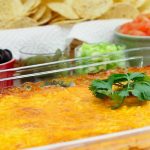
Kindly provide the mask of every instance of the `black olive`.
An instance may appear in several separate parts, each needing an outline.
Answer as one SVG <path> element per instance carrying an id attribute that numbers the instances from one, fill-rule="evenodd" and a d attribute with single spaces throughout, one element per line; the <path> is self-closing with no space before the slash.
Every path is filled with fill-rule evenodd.
<path id="1" fill-rule="evenodd" d="M 11 51 L 7 49 L 2 50 L 1 48 L 0 51 L 0 64 L 5 63 L 9 61 L 13 58 Z"/>
<path id="2" fill-rule="evenodd" d="M 3 61 L 6 62 L 10 61 L 13 57 L 11 51 L 7 49 L 4 49 L 3 52 Z"/>
<path id="3" fill-rule="evenodd" d="M 5 62 L 3 60 L 3 51 L 4 50 L 0 49 L 0 63 L 1 63 Z"/>

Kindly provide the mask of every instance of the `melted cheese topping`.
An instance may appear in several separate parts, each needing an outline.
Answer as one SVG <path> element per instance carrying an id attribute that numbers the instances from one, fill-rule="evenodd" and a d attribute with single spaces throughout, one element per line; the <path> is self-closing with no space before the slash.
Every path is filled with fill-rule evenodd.
<path id="1" fill-rule="evenodd" d="M 33 88 L 30 92 L 22 89 L 11 89 L 4 94 L 0 94 L 0 150 L 13 150 L 30 147 L 44 145 L 52 143 L 67 141 L 81 138 L 110 133 L 131 129 L 137 128 L 150 125 L 150 101 L 143 105 L 134 105 L 130 106 L 126 105 L 122 106 L 120 109 L 114 110 L 109 109 L 109 101 L 102 101 L 93 96 L 91 92 L 88 88 L 89 84 L 93 79 L 98 78 L 106 78 L 112 73 L 117 71 L 110 72 L 105 72 L 100 74 L 94 75 L 90 75 L 75 77 L 67 78 L 63 80 L 72 80 L 76 83 L 75 87 L 66 88 L 58 87 L 53 87 L 37 88 L 37 85 L 32 84 Z M 136 71 L 145 72 L 150 75 L 150 67 L 146 68 L 138 69 L 132 69 L 129 71 Z M 128 98 L 131 100 L 133 98 Z"/>

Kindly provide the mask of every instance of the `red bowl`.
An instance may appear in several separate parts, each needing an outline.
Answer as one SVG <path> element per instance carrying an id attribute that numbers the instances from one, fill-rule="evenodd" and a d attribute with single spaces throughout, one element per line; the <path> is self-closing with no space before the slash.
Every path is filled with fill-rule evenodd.
<path id="1" fill-rule="evenodd" d="M 1 64 L 0 65 L 0 70 L 3 70 L 13 68 L 15 63 L 15 59 L 13 59 L 8 62 Z M 13 85 L 13 80 L 9 80 L 7 81 L 0 81 L 0 89 L 3 88 L 5 88 Z M 14 71 L 7 71 L 9 72 L 4 72 L 0 73 L 0 79 L 10 77 L 12 77 L 14 73 Z"/>

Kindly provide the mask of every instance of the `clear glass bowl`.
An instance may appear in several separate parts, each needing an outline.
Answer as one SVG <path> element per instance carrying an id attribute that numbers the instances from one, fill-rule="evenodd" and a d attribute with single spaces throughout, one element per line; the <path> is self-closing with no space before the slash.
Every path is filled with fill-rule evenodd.
<path id="1" fill-rule="evenodd" d="M 58 49 L 55 51 L 51 51 L 48 46 L 39 44 L 41 45 L 32 45 L 23 47 L 19 50 L 20 54 L 20 59 L 19 64 L 21 67 L 25 66 L 29 66 L 33 65 L 42 64 L 46 63 L 55 62 L 68 59 L 69 58 L 69 54 L 68 49 L 63 51 L 59 49 Z M 26 70 L 21 72 L 22 75 L 39 72 L 52 70 L 59 69 L 66 67 L 68 67 L 68 64 L 66 63 L 60 63 L 62 64 L 57 64 L 43 67 L 39 67 L 35 69 L 30 69 L 26 71 Z M 43 78 L 47 78 L 47 75 L 43 76 L 40 77 Z M 35 79 L 38 80 L 39 80 L 39 78 Z M 32 77 L 31 80 L 32 81 L 33 81 Z M 57 75 L 56 73 L 55 76 Z"/>
<path id="2" fill-rule="evenodd" d="M 122 50 L 115 52 L 108 53 L 104 53 L 98 56 L 90 57 L 89 58 L 91 59 L 85 59 L 88 57 L 80 57 L 84 59 L 83 60 L 79 62 L 78 61 L 78 65 L 88 64 L 93 63 L 101 62 L 110 61 L 121 59 L 127 58 L 134 57 L 142 56 L 143 58 L 143 66 L 145 66 L 150 65 L 150 47 L 143 47 L 139 48 L 135 48 Z M 106 70 L 124 66 L 124 64 L 122 63 L 112 63 L 114 64 L 109 64 L 104 67 L 104 66 L 102 67 Z M 78 58 L 77 54 L 79 50 L 80 46 L 75 49 L 75 57 Z M 136 64 L 136 61 L 132 61 L 132 64 L 130 61 L 130 65 L 131 67 L 135 65 L 133 64 Z"/>
<path id="3" fill-rule="evenodd" d="M 20 52 L 20 56 L 21 66 L 26 66 L 39 64 L 44 63 L 56 61 L 68 59 L 69 58 L 69 54 L 68 50 L 61 51 L 63 50 L 58 49 L 54 51 L 53 51 L 48 47 L 45 45 L 33 45 L 31 46 L 27 46 L 23 47 L 18 51 Z"/>

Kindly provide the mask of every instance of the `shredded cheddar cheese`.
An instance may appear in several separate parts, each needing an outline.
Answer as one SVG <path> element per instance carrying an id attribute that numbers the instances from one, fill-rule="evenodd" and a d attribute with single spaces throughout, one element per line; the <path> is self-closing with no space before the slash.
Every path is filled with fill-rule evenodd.
<path id="1" fill-rule="evenodd" d="M 111 110 L 107 101 L 105 102 L 100 100 L 93 96 L 88 87 L 92 79 L 99 78 L 104 78 L 109 76 L 114 71 L 93 75 L 88 75 L 76 77 L 66 78 L 63 80 L 73 80 L 76 84 L 76 86 L 67 88 L 57 87 L 49 87 L 37 88 L 37 84 L 32 84 L 33 88 L 30 90 L 19 89 L 15 88 L 11 89 L 0 95 L 0 150 L 17 150 L 22 148 L 26 148 L 45 145 L 48 144 L 55 143 L 77 139 L 116 132 L 131 129 L 142 127 L 150 125 L 150 101 L 142 105 L 124 105 L 119 109 L 115 110 Z M 129 71 L 134 71 L 145 72 L 150 75 L 150 67 L 139 69 L 132 69 Z M 131 100 L 133 98 L 128 98 Z"/>

